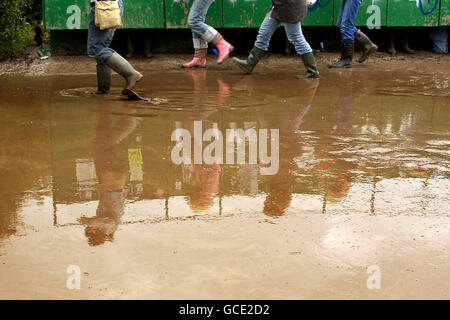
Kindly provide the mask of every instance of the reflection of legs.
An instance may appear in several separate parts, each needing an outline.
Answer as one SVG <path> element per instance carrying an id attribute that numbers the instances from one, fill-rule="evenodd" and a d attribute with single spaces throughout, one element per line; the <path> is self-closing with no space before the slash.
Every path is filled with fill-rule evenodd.
<path id="1" fill-rule="evenodd" d="M 272 11 L 270 11 L 266 16 L 263 22 L 260 27 L 255 44 L 248 57 L 247 60 L 241 60 L 234 57 L 234 60 L 242 70 L 248 74 L 252 73 L 253 70 L 263 55 L 268 50 L 271 38 L 272 38 L 273 34 L 280 25 L 280 21 L 271 17 Z"/>
<path id="2" fill-rule="evenodd" d="M 299 23 L 290 24 L 286 23 L 283 23 L 287 36 L 289 40 L 294 46 L 298 55 L 300 55 L 307 70 L 307 72 L 303 75 L 299 76 L 299 78 L 305 78 L 318 77 L 319 74 L 316 65 L 313 53 L 311 47 L 305 39 L 302 33 L 301 24 Z"/>

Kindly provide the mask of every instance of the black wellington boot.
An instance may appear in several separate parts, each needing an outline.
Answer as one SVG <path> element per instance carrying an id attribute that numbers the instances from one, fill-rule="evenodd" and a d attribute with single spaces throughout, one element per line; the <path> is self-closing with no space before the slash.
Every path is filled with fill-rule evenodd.
<path id="1" fill-rule="evenodd" d="M 336 62 L 329 65 L 328 67 L 330 68 L 334 68 L 351 67 L 352 62 L 354 53 L 354 41 L 342 41 L 341 48 L 341 56 L 340 60 Z"/>
<path id="2" fill-rule="evenodd" d="M 359 28 L 355 34 L 355 41 L 360 45 L 363 50 L 363 51 L 362 55 L 358 61 L 360 63 L 364 62 L 370 55 L 374 53 L 378 50 L 378 46 L 373 43 Z"/>
<path id="3" fill-rule="evenodd" d="M 109 93 L 111 85 L 112 70 L 111 70 L 110 66 L 97 64 L 97 84 L 98 82 L 97 94 L 105 94 Z"/>

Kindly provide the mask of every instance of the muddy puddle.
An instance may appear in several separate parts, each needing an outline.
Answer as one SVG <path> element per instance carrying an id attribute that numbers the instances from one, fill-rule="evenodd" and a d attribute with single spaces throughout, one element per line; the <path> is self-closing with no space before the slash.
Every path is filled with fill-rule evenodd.
<path id="1" fill-rule="evenodd" d="M 289 73 L 263 72 L 253 76 L 215 70 L 151 72 L 140 85 L 138 92 L 151 100 L 144 102 L 130 102 L 120 96 L 120 78 L 114 78 L 114 88 L 109 96 L 95 95 L 95 79 L 90 75 L 30 77 L 6 76 L 1 78 L 0 163 L 0 298 L 67 298 L 207 299 L 392 298 L 448 298 L 450 230 L 449 215 L 450 181 L 450 107 L 448 84 L 424 75 L 418 79 L 405 73 L 384 71 L 368 72 L 356 68 L 335 72 L 325 71 L 320 81 L 298 81 Z M 367 267 L 377 265 L 382 271 L 382 288 L 372 290 L 367 287 Z M 67 267 L 76 265 L 81 269 L 81 287 L 76 291 L 67 289 Z M 213 164 L 206 156 L 211 149 L 212 136 L 216 140 Z M 230 129 L 245 133 L 234 140 L 226 135 Z M 245 151 L 241 159 L 237 153 L 243 145 Z"/>

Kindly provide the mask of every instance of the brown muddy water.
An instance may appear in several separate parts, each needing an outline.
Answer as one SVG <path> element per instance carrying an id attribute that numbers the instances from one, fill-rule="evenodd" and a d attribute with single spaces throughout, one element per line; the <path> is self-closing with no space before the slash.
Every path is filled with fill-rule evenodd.
<path id="1" fill-rule="evenodd" d="M 154 99 L 149 102 L 129 102 L 119 97 L 121 80 L 115 77 L 112 93 L 108 96 L 94 95 L 95 75 L 1 76 L 0 163 L 0 298 L 63 299 L 245 299 L 450 298 L 450 231 L 449 210 L 450 188 L 450 107 L 448 84 L 440 84 L 431 76 L 355 68 L 341 71 L 323 71 L 321 80 L 304 81 L 293 78 L 295 70 L 281 75 L 274 71 L 244 76 L 235 71 L 209 70 L 175 70 L 148 72 L 137 91 Z M 170 156 L 176 144 L 171 138 L 175 129 L 184 129 L 191 134 L 194 149 L 194 121 L 202 126 L 200 134 L 213 127 L 225 135 L 227 129 L 279 129 L 278 170 L 274 175 L 263 175 L 261 169 L 269 167 L 259 158 L 251 164 L 247 154 L 244 163 L 220 164 L 175 164 Z M 69 290 L 67 286 L 72 266 L 80 267 L 80 289 Z M 379 271 L 379 287 L 368 286 L 373 268 Z M 270 148 L 275 135 L 269 134 Z"/>

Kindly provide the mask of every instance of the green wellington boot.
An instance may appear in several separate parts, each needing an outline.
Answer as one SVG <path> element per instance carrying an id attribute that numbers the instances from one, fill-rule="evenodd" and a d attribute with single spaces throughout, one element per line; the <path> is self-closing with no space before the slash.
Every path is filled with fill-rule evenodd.
<path id="1" fill-rule="evenodd" d="M 234 60 L 242 70 L 248 74 L 251 74 L 253 70 L 261 58 L 265 53 L 265 51 L 260 49 L 256 47 L 253 47 L 247 59 L 248 60 L 242 60 L 237 58 L 233 58 L 233 62 Z"/>
<path id="2" fill-rule="evenodd" d="M 334 68 L 351 67 L 352 62 L 354 53 L 354 41 L 342 41 L 341 48 L 341 56 L 340 60 L 336 62 L 329 65 L 328 67 L 330 68 Z"/>
<path id="3" fill-rule="evenodd" d="M 313 53 L 306 53 L 308 54 L 301 55 L 302 60 L 307 71 L 305 74 L 297 76 L 297 78 L 301 79 L 312 78 L 317 78 L 319 77 L 319 73 L 316 64 L 315 59 Z"/>
<path id="4" fill-rule="evenodd" d="M 112 70 L 111 70 L 110 66 L 97 64 L 97 84 L 98 82 L 97 94 L 105 94 L 109 93 L 111 85 Z"/>
<path id="5" fill-rule="evenodd" d="M 142 74 L 135 70 L 127 60 L 115 52 L 109 59 L 106 64 L 113 70 L 122 76 L 126 81 L 126 85 L 122 93 L 125 95 L 129 95 L 129 92 L 132 91 L 136 84 L 143 76 Z"/>

